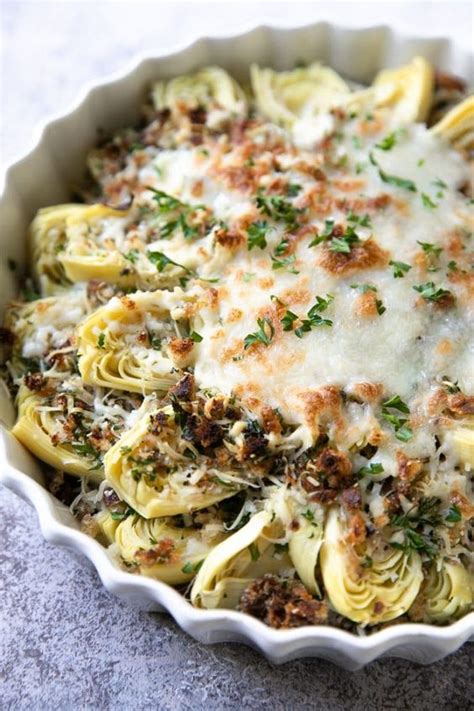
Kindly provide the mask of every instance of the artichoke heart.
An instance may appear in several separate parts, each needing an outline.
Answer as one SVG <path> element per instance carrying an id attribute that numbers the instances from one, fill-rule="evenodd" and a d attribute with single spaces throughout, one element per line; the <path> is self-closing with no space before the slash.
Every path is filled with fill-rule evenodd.
<path id="1" fill-rule="evenodd" d="M 458 427 L 452 432 L 451 437 L 452 445 L 461 462 L 468 468 L 474 468 L 474 429 L 467 427 Z"/>
<path id="2" fill-rule="evenodd" d="M 470 96 L 456 106 L 450 111 L 437 123 L 430 130 L 434 135 L 438 135 L 443 137 L 451 143 L 457 150 L 468 152 L 474 150 L 474 96 Z"/>
<path id="3" fill-rule="evenodd" d="M 345 542 L 345 528 L 336 507 L 329 512 L 324 534 L 324 540 L 320 556 L 323 581 L 331 604 L 338 613 L 358 623 L 371 625 L 389 621 L 405 613 L 409 608 L 418 594 L 423 578 L 421 558 L 416 551 L 407 552 L 392 548 L 386 543 L 367 556 L 360 556 Z"/>
<path id="4" fill-rule="evenodd" d="M 124 256 L 117 250 L 117 242 L 127 223 L 128 212 L 101 205 L 86 205 L 80 210 L 76 210 L 66 219 L 66 237 L 64 249 L 58 253 L 58 259 L 68 279 L 72 282 L 79 282 L 96 279 L 126 287 L 134 285 L 136 281 L 134 274 L 127 269 L 128 263 Z"/>
<path id="5" fill-rule="evenodd" d="M 36 359 L 42 360 L 55 351 L 68 352 L 72 354 L 74 346 L 70 345 L 73 341 L 76 325 L 88 314 L 89 306 L 84 291 L 69 291 L 26 303 L 12 302 L 5 315 L 5 325 L 15 336 L 15 345 L 12 361 L 19 370 L 25 371 L 25 364 L 22 360 Z"/>
<path id="6" fill-rule="evenodd" d="M 257 578 L 269 573 L 278 575 L 282 570 L 291 568 L 291 560 L 286 552 L 281 553 L 272 541 L 281 533 L 281 525 L 272 522 L 272 515 L 267 511 L 261 511 L 251 517 L 247 524 L 220 544 L 210 553 L 198 573 L 191 592 L 191 600 L 194 605 L 210 609 L 219 608 L 233 609 L 237 607 L 242 593 L 246 586 Z"/>
<path id="7" fill-rule="evenodd" d="M 185 75 L 166 81 L 161 81 L 154 84 L 152 88 L 152 101 L 156 110 L 173 109 L 177 104 L 182 103 L 194 108 L 199 107 L 224 109 L 237 114 L 244 114 L 246 109 L 246 100 L 244 92 L 237 82 L 223 69 L 215 66 L 210 66 L 192 74 Z"/>
<path id="8" fill-rule="evenodd" d="M 460 562 L 451 560 L 444 560 L 439 569 L 436 563 L 432 565 L 421 589 L 419 597 L 415 602 L 414 609 L 414 618 L 430 623 L 446 623 L 460 617 L 473 609 L 474 596 L 474 580 L 472 575 Z"/>
<path id="9" fill-rule="evenodd" d="M 22 386 L 19 393 L 19 417 L 12 430 L 12 434 L 26 447 L 41 460 L 53 467 L 68 473 L 80 476 L 86 476 L 92 480 L 99 481 L 103 479 L 103 471 L 102 466 L 98 466 L 94 457 L 90 458 L 86 455 L 78 454 L 70 444 L 53 444 L 53 437 L 58 428 L 57 419 L 57 411 L 46 406 L 44 400 L 39 396 L 29 394 L 28 389 Z"/>
<path id="10" fill-rule="evenodd" d="M 299 576 L 306 588 L 314 595 L 320 595 L 320 591 L 318 583 L 316 579 L 316 573 L 320 551 L 323 540 L 323 530 L 322 520 L 317 520 L 314 516 L 309 520 L 301 515 L 297 520 L 299 525 L 298 529 L 292 533 L 289 542 L 289 554 Z"/>
<path id="11" fill-rule="evenodd" d="M 434 72 L 432 66 L 423 57 L 417 56 L 412 59 L 410 63 L 398 68 L 382 70 L 376 77 L 372 86 L 375 91 L 375 105 L 380 106 L 386 106 L 392 108 L 392 119 L 394 125 L 401 125 L 409 123 L 425 121 L 430 110 L 433 98 L 434 86 Z"/>
<path id="12" fill-rule="evenodd" d="M 238 484 L 225 481 L 226 472 L 220 468 L 211 466 L 213 462 L 195 455 L 189 448 L 189 443 L 180 437 L 180 429 L 171 405 L 145 412 L 137 422 L 105 455 L 104 462 L 107 479 L 123 500 L 145 518 L 172 516 L 204 508 L 233 495 L 241 488 Z"/>
<path id="13" fill-rule="evenodd" d="M 278 72 L 268 68 L 261 68 L 256 65 L 251 66 L 251 81 L 256 103 L 261 113 L 271 120 L 288 128 L 298 119 L 313 116 L 318 112 L 327 110 L 334 106 L 339 105 L 350 95 L 350 88 L 335 71 L 318 63 L 313 63 L 307 67 L 283 72 Z"/>
<path id="14" fill-rule="evenodd" d="M 114 539 L 122 558 L 126 564 L 138 567 L 143 575 L 155 578 L 172 585 L 182 584 L 191 580 L 202 562 L 217 543 L 223 539 L 224 535 L 220 530 L 206 536 L 206 528 L 198 529 L 191 527 L 178 527 L 167 520 L 156 518 L 147 520 L 132 514 L 119 524 L 115 532 Z"/>
<path id="15" fill-rule="evenodd" d="M 186 298 L 181 290 L 174 292 L 136 292 L 131 296 L 115 297 L 107 304 L 96 311 L 79 326 L 77 333 L 79 344 L 79 366 L 82 377 L 86 383 L 146 394 L 157 391 L 165 392 L 178 378 L 173 360 L 167 355 L 167 347 L 176 336 L 176 325 L 170 313 L 171 309 L 178 307 Z"/>
<path id="16" fill-rule="evenodd" d="M 40 209 L 30 225 L 29 234 L 32 273 L 43 295 L 50 296 L 70 285 L 70 282 L 61 263 L 58 258 L 58 254 L 64 250 L 67 241 L 66 230 L 67 221 L 71 216 L 83 213 L 87 208 L 83 205 L 65 204 Z"/>
<path id="17" fill-rule="evenodd" d="M 103 510 L 96 514 L 94 518 L 99 528 L 98 540 L 104 545 L 108 546 L 114 543 L 115 539 L 115 534 L 120 522 L 117 518 L 116 520 L 109 511 Z"/>

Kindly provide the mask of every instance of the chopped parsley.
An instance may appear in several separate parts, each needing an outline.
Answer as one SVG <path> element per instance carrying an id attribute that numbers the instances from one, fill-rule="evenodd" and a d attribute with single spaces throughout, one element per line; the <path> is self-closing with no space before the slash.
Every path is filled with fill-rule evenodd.
<path id="1" fill-rule="evenodd" d="M 438 205 L 432 201 L 432 199 L 426 193 L 422 193 L 421 196 L 422 202 L 424 207 L 429 209 L 433 209 L 438 207 Z"/>
<path id="2" fill-rule="evenodd" d="M 281 221 L 285 223 L 290 227 L 294 227 L 298 217 L 303 211 L 294 207 L 291 202 L 279 196 L 266 196 L 260 191 L 256 198 L 256 205 L 260 212 L 278 221 Z"/>
<path id="3" fill-rule="evenodd" d="M 443 248 L 435 245 L 431 243 L 423 242 L 417 240 L 417 242 L 422 248 L 425 253 L 429 255 L 433 255 L 437 259 L 443 250 Z"/>
<path id="4" fill-rule="evenodd" d="M 368 228 L 372 227 L 371 220 L 370 216 L 367 213 L 361 216 L 351 212 L 347 216 L 347 220 L 352 223 L 358 225 L 362 227 L 368 227 Z"/>
<path id="5" fill-rule="evenodd" d="M 295 197 L 299 194 L 302 189 L 302 186 L 298 184 L 290 183 L 287 187 L 287 196 L 290 197 Z"/>
<path id="6" fill-rule="evenodd" d="M 461 521 L 462 520 L 462 516 L 461 512 L 459 508 L 456 504 L 452 504 L 454 505 L 451 505 L 445 518 L 446 521 L 452 523 L 456 523 Z"/>
<path id="7" fill-rule="evenodd" d="M 150 187 L 148 189 L 154 193 L 153 200 L 157 203 L 159 212 L 162 213 L 167 213 L 174 210 L 185 207 L 189 207 L 185 203 L 161 190 Z"/>
<path id="8" fill-rule="evenodd" d="M 334 220 L 326 220 L 324 229 L 321 235 L 316 235 L 316 237 L 310 242 L 309 247 L 316 246 L 322 242 L 326 241 L 331 235 L 335 224 Z"/>
<path id="9" fill-rule="evenodd" d="M 132 249 L 123 255 L 128 261 L 129 261 L 133 264 L 135 264 L 139 256 L 139 251 L 136 249 Z"/>
<path id="10" fill-rule="evenodd" d="M 100 333 L 97 340 L 97 346 L 102 349 L 105 348 L 105 333 Z"/>
<path id="11" fill-rule="evenodd" d="M 411 412 L 406 404 L 397 394 L 388 400 L 382 403 L 382 418 L 392 426 L 395 432 L 396 438 L 404 442 L 408 442 L 413 436 L 412 428 L 407 424 L 408 420 L 394 413 L 394 410 L 408 415 Z"/>
<path id="12" fill-rule="evenodd" d="M 288 257 L 278 258 L 272 255 L 271 254 L 272 266 L 272 270 L 277 270 L 287 268 L 290 273 L 295 274 L 300 274 L 292 265 L 295 263 L 296 259 L 295 255 L 289 255 Z"/>
<path id="13" fill-rule="evenodd" d="M 367 293 L 368 291 L 377 292 L 377 288 L 374 286 L 367 284 L 353 284 L 349 286 L 351 287 L 350 288 L 359 290 L 362 293 Z"/>
<path id="14" fill-rule="evenodd" d="M 457 271 L 458 269 L 458 267 L 456 261 L 452 260 L 450 260 L 447 265 L 448 269 L 451 271 Z"/>
<path id="15" fill-rule="evenodd" d="M 287 250 L 289 245 L 289 241 L 287 239 L 283 238 L 276 247 L 275 250 L 275 254 L 277 257 L 283 255 Z"/>
<path id="16" fill-rule="evenodd" d="M 192 331 L 189 337 L 193 342 L 198 343 L 202 341 L 203 339 L 203 338 L 200 334 L 195 331 Z"/>
<path id="17" fill-rule="evenodd" d="M 293 331 L 298 338 L 302 338 L 305 333 L 309 332 L 313 328 L 323 326 L 327 326 L 331 327 L 333 324 L 332 320 L 322 318 L 319 314 L 325 311 L 334 298 L 331 294 L 327 294 L 326 298 L 318 296 L 316 298 L 316 303 L 311 307 L 307 313 L 307 319 L 301 319 L 301 324 Z M 288 328 L 287 330 L 292 330 Z"/>
<path id="18" fill-rule="evenodd" d="M 298 316 L 289 310 L 287 310 L 281 321 L 282 326 L 284 331 L 289 331 L 293 330 L 293 326 L 294 322 L 298 320 Z"/>
<path id="19" fill-rule="evenodd" d="M 442 180 L 438 178 L 437 178 L 432 182 L 434 183 L 432 184 L 441 189 L 447 189 L 448 187 L 448 185 Z"/>
<path id="20" fill-rule="evenodd" d="M 360 242 L 360 239 L 351 226 L 348 226 L 345 233 L 340 237 L 333 237 L 329 248 L 331 251 L 336 252 L 348 254 L 351 252 L 352 247 L 356 244 Z"/>
<path id="21" fill-rule="evenodd" d="M 414 290 L 420 293 L 421 297 L 430 302 L 435 302 L 446 296 L 451 295 L 451 292 L 440 287 L 438 287 L 432 282 L 426 282 L 428 283 L 413 286 Z"/>
<path id="22" fill-rule="evenodd" d="M 379 149 L 384 151 L 388 151 L 392 149 L 396 145 L 397 141 L 397 132 L 392 132 L 382 139 L 380 143 L 375 144 L 375 147 Z"/>
<path id="23" fill-rule="evenodd" d="M 408 271 L 412 268 L 411 265 L 398 261 L 392 261 L 392 259 L 389 263 L 390 266 L 393 266 L 393 274 L 394 278 L 403 278 Z"/>
<path id="24" fill-rule="evenodd" d="M 174 261 L 161 252 L 154 251 L 152 252 L 148 252 L 147 255 L 148 259 L 157 267 L 158 272 L 163 272 L 165 268 L 169 265 L 173 265 L 178 267 L 182 269 L 187 272 L 191 271 L 186 267 Z"/>
<path id="25" fill-rule="evenodd" d="M 253 223 L 248 227 L 247 231 L 248 237 L 247 245 L 249 252 L 254 248 L 266 249 L 267 244 L 266 239 L 266 235 L 269 229 L 268 221 L 263 220 L 261 221 L 257 221 Z"/>
<path id="26" fill-rule="evenodd" d="M 382 181 L 413 192 L 417 192 L 417 188 L 415 183 L 411 180 L 402 178 L 398 176 L 387 174 L 379 165 L 371 152 L 369 155 L 370 162 L 378 169 L 379 175 Z"/>
<path id="27" fill-rule="evenodd" d="M 366 466 L 364 466 L 358 470 L 357 475 L 359 477 L 363 477 L 367 475 L 379 474 L 384 472 L 383 464 L 374 462 Z"/>
<path id="28" fill-rule="evenodd" d="M 194 564 L 190 561 L 187 561 L 183 567 L 182 566 L 181 570 L 184 574 L 188 574 L 197 573 L 202 566 L 204 559 L 201 560 Z"/>
<path id="29" fill-rule="evenodd" d="M 258 318 L 256 323 L 259 327 L 258 331 L 247 335 L 244 340 L 244 349 L 247 349 L 253 345 L 259 343 L 261 343 L 266 346 L 270 344 L 274 335 L 274 328 L 272 323 L 266 316 L 262 319 Z"/>
<path id="30" fill-rule="evenodd" d="M 436 554 L 437 550 L 436 541 L 432 532 L 426 532 L 425 527 L 433 529 L 442 522 L 439 513 L 440 498 L 432 497 L 423 497 L 414 508 L 407 512 L 393 517 L 391 521 L 392 526 L 403 531 L 404 539 L 403 543 L 390 541 L 390 545 L 394 548 L 407 552 L 413 550 L 426 554 L 430 559 Z"/>

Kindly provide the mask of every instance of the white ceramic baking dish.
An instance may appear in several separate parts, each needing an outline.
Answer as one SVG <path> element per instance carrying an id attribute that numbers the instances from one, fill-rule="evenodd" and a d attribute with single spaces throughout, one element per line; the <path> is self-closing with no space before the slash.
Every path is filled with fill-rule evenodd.
<path id="1" fill-rule="evenodd" d="M 165 56 L 138 57 L 128 73 L 85 88 L 80 100 L 64 115 L 51 119 L 41 127 L 30 151 L 10 167 L 5 176 L 5 188 L 0 204 L 1 231 L 0 236 L 0 307 L 17 291 L 15 281 L 7 266 L 8 257 L 24 265 L 26 257 L 25 235 L 27 226 L 37 208 L 69 200 L 70 186 L 79 181 L 84 171 L 86 153 L 95 143 L 98 128 L 109 130 L 133 123 L 149 83 L 154 79 L 173 76 L 209 64 L 221 65 L 242 80 L 246 77 L 250 63 L 255 62 L 281 69 L 293 67 L 296 61 L 322 60 L 350 79 L 368 83 L 379 68 L 400 64 L 416 54 L 422 54 L 439 68 L 467 78 L 472 61 L 470 56 L 459 51 L 448 40 L 404 38 L 383 27 L 360 30 L 349 30 L 323 23 L 289 30 L 260 26 L 237 36 L 205 38 Z M 39 463 L 7 432 L 14 418 L 13 409 L 5 393 L 0 391 L 0 481 L 35 506 L 43 535 L 48 541 L 65 546 L 85 556 L 96 568 L 106 588 L 129 603 L 146 610 L 167 610 L 184 630 L 203 643 L 238 641 L 257 647 L 272 661 L 278 663 L 304 656 L 322 657 L 353 671 L 381 656 L 396 656 L 422 663 L 430 663 L 456 650 L 474 635 L 474 613 L 445 628 L 416 624 L 400 624 L 364 637 L 326 626 L 283 630 L 270 629 L 256 619 L 237 612 L 222 610 L 210 611 L 194 609 L 178 592 L 163 583 L 128 573 L 120 569 L 100 544 L 80 531 L 77 523 L 69 511 L 43 488 Z"/>

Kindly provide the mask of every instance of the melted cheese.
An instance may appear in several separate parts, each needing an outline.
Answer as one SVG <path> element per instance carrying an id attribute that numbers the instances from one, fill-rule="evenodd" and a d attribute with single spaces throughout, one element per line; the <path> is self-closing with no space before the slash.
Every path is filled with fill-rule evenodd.
<path id="1" fill-rule="evenodd" d="M 446 266 L 433 273 L 414 267 L 402 278 L 395 279 L 390 266 L 354 272 L 346 277 L 335 276 L 318 264 L 319 247 L 309 248 L 310 237 L 300 240 L 295 255 L 294 274 L 287 269 L 273 270 L 270 255 L 283 234 L 279 226 L 267 238 L 267 249 L 241 249 L 227 265 L 220 285 L 217 305 L 203 309 L 197 327 L 204 340 L 199 345 L 195 371 L 198 382 L 205 387 L 215 387 L 227 393 L 236 392 L 251 404 L 270 404 L 293 422 L 301 423 L 305 421 L 304 392 L 334 383 L 344 388 L 358 382 L 382 383 L 386 396 L 396 393 L 410 404 L 436 377 L 448 372 L 466 393 L 472 391 L 473 332 L 470 328 L 465 293 L 446 281 Z M 349 199 L 360 194 L 371 198 L 386 192 L 398 202 L 371 215 L 372 228 L 356 229 L 361 237 L 373 236 L 379 246 L 388 252 L 390 259 L 414 265 L 422 250 L 418 242 L 426 242 L 445 247 L 452 231 L 464 224 L 465 202 L 456 190 L 467 179 L 466 167 L 461 158 L 421 126 L 413 126 L 402 134 L 391 151 L 373 150 L 384 173 L 415 181 L 417 193 L 383 182 L 375 166 L 368 165 L 360 177 L 361 189 L 348 193 Z M 293 312 L 304 317 L 318 295 L 332 294 L 335 298 L 323 316 L 333 320 L 333 327 L 316 327 L 299 339 L 293 333 L 280 331 L 273 294 Z M 458 298 L 458 307 L 444 313 L 421 301 L 413 286 L 430 280 L 452 291 Z M 356 303 L 361 294 L 353 284 L 371 284 L 386 309 L 382 315 L 369 318 L 357 314 Z M 257 318 L 267 315 L 277 328 L 271 344 L 244 351 L 243 338 L 257 330 Z M 348 138 L 342 145 L 351 162 L 359 159 Z M 345 221 L 343 212 L 333 211 L 324 218 Z M 424 205 L 421 194 L 427 194 L 438 207 L 430 208 Z M 321 230 L 325 221 L 316 218 L 310 221 Z M 434 184 L 441 177 L 447 187 L 441 190 Z M 451 344 L 444 354 L 439 344 L 447 341 Z M 372 145 L 381 139 L 378 133 L 371 141 Z M 365 157 L 371 146 L 364 146 Z"/>

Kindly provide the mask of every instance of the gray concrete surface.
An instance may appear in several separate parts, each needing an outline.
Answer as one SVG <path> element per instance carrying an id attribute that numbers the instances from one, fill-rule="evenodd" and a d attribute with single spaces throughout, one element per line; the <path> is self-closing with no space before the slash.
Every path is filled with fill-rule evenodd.
<path id="1" fill-rule="evenodd" d="M 164 614 L 141 613 L 127 607 L 105 591 L 96 573 L 75 560 L 65 551 L 43 543 L 34 511 L 11 492 L 0 488 L 0 709 L 160 709 L 174 711 L 202 709 L 270 709 L 274 711 L 299 709 L 368 711 L 412 709 L 426 711 L 467 709 L 473 697 L 471 646 L 427 668 L 397 659 L 382 660 L 356 673 L 345 672 L 328 663 L 313 659 L 295 661 L 280 667 L 273 667 L 254 651 L 243 646 L 226 644 L 205 647 L 188 637 Z"/>
<path id="2" fill-rule="evenodd" d="M 350 711 L 468 709 L 474 697 L 472 674 L 472 645 L 426 669 L 401 660 L 382 660 L 357 673 L 348 673 L 319 660 L 301 660 L 276 669 L 252 650 L 238 645 L 202 646 L 185 635 L 166 615 L 139 613 L 113 598 L 104 590 L 96 573 L 42 540 L 34 510 L 0 486 L 0 709 L 22 710 L 77 709 L 199 709 L 346 710 Z M 200 3 L 184 8 L 176 3 L 1 2 L 1 158 L 4 164 L 25 147 L 35 123 L 71 102 L 82 83 L 119 69 L 139 50 L 152 50 L 209 29 L 218 32 L 252 17 L 296 24 L 313 19 L 328 19 L 362 25 L 370 22 L 393 22 L 403 29 L 428 29 L 435 35 L 450 32 L 466 45 L 469 41 L 469 3 L 377 3 L 357 3 L 357 13 L 335 3 L 245 4 L 208 5 Z"/>

